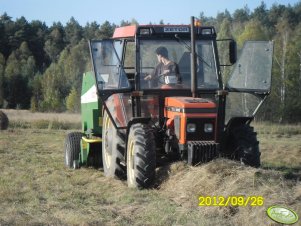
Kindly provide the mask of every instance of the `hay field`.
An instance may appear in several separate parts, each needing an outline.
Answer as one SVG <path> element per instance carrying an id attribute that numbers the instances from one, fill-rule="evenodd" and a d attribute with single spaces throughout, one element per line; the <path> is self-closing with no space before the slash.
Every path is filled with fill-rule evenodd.
<path id="1" fill-rule="evenodd" d="M 28 110 L 22 110 L 4 109 L 0 109 L 2 111 L 8 116 L 10 123 L 10 128 L 20 128 L 29 129 L 27 128 L 36 129 L 57 129 L 61 130 L 76 129 L 81 129 L 81 118 L 80 114 L 68 113 L 47 113 L 35 112 L 33 113 Z"/>
<path id="2" fill-rule="evenodd" d="M 284 205 L 293 209 L 301 216 L 301 125 L 282 126 L 271 124 L 255 124 L 258 134 L 262 155 L 262 167 L 257 169 L 240 165 L 239 163 L 224 159 L 220 159 L 195 167 L 190 167 L 181 162 L 177 162 L 158 168 L 156 186 L 152 189 L 139 191 L 127 187 L 126 182 L 105 178 L 101 170 L 97 170 L 90 168 L 82 168 L 78 170 L 69 170 L 64 167 L 63 146 L 65 136 L 68 130 L 56 129 L 49 127 L 42 129 L 32 127 L 24 128 L 15 126 L 0 132 L 0 225 L 205 225 L 280 225 L 268 218 L 265 210 L 272 205 Z M 264 200 L 263 206 L 241 206 L 213 207 L 199 206 L 199 196 L 262 196 Z M 49 115 L 42 114 L 40 120 L 49 120 Z M 63 114 L 58 117 L 63 119 Z M 13 118 L 8 114 L 9 119 Z"/>

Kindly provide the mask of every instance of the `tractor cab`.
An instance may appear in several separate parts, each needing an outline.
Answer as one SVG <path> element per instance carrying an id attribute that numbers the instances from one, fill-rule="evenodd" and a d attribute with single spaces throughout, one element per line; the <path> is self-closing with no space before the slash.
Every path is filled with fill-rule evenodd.
<path id="1" fill-rule="evenodd" d="M 190 27 L 186 25 L 173 26 L 171 25 L 148 25 L 146 26 L 131 26 L 116 28 L 115 32 L 112 40 L 94 41 L 90 42 L 93 61 L 99 82 L 103 82 L 104 87 L 100 87 L 100 90 L 106 92 L 106 90 L 115 88 L 120 89 L 128 88 L 134 90 L 156 90 L 167 87 L 163 85 L 170 85 L 169 89 L 186 90 L 190 90 L 191 84 L 191 55 L 190 32 Z M 222 88 L 222 82 L 219 77 L 218 72 L 218 62 L 216 58 L 216 34 L 213 27 L 202 27 L 197 29 L 196 50 L 196 83 L 197 89 L 204 90 L 216 90 Z M 178 65 L 181 82 L 176 82 L 175 74 L 164 75 L 160 74 L 156 82 L 149 82 L 144 79 L 147 75 L 153 73 L 159 63 L 155 53 L 158 48 L 164 48 L 166 52 L 166 56 L 168 60 Z M 111 64 L 106 64 L 109 59 L 113 63 L 119 63 L 123 70 L 123 74 L 119 74 L 121 80 L 126 77 L 129 84 L 122 83 L 109 85 L 109 83 L 102 71 L 113 69 Z M 104 51 L 107 54 L 103 55 Z"/>
<path id="2" fill-rule="evenodd" d="M 211 100 L 216 102 L 215 93 L 219 90 L 224 89 L 219 70 L 219 63 L 217 59 L 216 35 L 214 27 L 199 27 L 195 28 L 196 35 L 195 46 L 196 46 L 194 59 L 195 69 L 191 70 L 191 27 L 187 25 L 147 25 L 145 26 L 129 26 L 116 28 L 112 39 L 99 41 L 91 41 L 90 46 L 96 78 L 98 94 L 102 99 L 106 109 L 116 110 L 116 104 L 114 108 L 109 106 L 113 99 L 118 97 L 126 113 L 122 117 L 114 119 L 116 126 L 120 128 L 126 128 L 131 119 L 138 117 L 159 120 L 163 126 L 164 120 L 160 120 L 164 118 L 165 111 L 164 107 L 166 97 L 182 97 L 180 96 L 192 97 L 191 85 L 195 88 L 194 98 L 210 96 Z M 177 72 L 173 71 L 164 74 L 164 70 L 158 71 L 158 65 L 161 63 L 156 52 L 157 48 L 164 48 L 166 52 L 166 59 L 177 67 Z M 113 112 L 108 111 L 108 113 L 113 120 L 114 116 Z M 195 75 L 193 81 L 191 76 L 194 71 Z M 146 78 L 153 75 L 152 79 Z"/>
<path id="3" fill-rule="evenodd" d="M 81 100 L 82 106 L 83 136 L 81 140 L 81 149 L 78 159 L 81 165 L 85 165 L 92 159 L 102 162 L 105 175 L 109 177 L 127 178 L 129 187 L 150 187 L 155 177 L 155 169 L 162 159 L 182 159 L 192 165 L 209 161 L 219 156 L 223 156 L 238 160 L 245 164 L 257 167 L 260 163 L 260 154 L 256 135 L 249 124 L 270 91 L 273 43 L 267 41 L 247 42 L 241 51 L 239 59 L 236 63 L 236 42 L 231 39 L 218 40 L 214 27 L 206 26 L 195 26 L 195 21 L 192 17 L 190 25 L 147 25 L 117 27 L 112 38 L 104 40 L 93 40 L 89 42 L 93 71 L 84 75 Z M 234 65 L 234 70 L 230 76 L 222 76 L 222 68 Z M 219 46 L 228 46 L 222 50 Z M 220 59 L 222 55 L 228 57 Z M 224 82 L 225 77 L 230 78 Z"/>

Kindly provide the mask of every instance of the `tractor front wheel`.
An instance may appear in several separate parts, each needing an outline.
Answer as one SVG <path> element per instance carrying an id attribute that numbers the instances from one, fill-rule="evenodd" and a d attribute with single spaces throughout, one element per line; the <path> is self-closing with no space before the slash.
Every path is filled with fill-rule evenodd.
<path id="1" fill-rule="evenodd" d="M 138 188 L 140 189 L 145 188 L 149 188 L 153 183 L 155 178 L 156 158 L 156 145 L 154 135 L 152 129 L 146 125 L 138 123 L 132 126 L 129 133 L 127 147 L 127 178 L 128 186 Z"/>
<path id="2" fill-rule="evenodd" d="M 75 168 L 73 169 L 79 168 L 79 160 L 80 148 L 80 144 L 82 136 L 82 133 L 78 132 L 70 132 L 72 133 L 68 133 L 65 140 L 65 165 L 69 168 Z"/>

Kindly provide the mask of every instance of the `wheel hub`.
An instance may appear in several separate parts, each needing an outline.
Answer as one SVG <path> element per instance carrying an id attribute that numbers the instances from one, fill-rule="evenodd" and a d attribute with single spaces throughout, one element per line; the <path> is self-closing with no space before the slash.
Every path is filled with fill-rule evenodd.
<path id="1" fill-rule="evenodd" d="M 128 180 L 132 186 L 133 185 L 135 184 L 135 175 L 134 171 L 135 165 L 134 158 L 135 160 L 134 155 L 134 145 L 131 141 L 129 148 L 130 146 L 127 158 L 127 168 Z"/>
<path id="2" fill-rule="evenodd" d="M 112 130 L 110 129 L 111 125 L 110 120 L 107 116 L 105 124 L 104 145 L 105 149 L 104 151 L 103 149 L 104 153 L 104 162 L 107 168 L 110 168 L 111 164 L 112 154 Z"/>

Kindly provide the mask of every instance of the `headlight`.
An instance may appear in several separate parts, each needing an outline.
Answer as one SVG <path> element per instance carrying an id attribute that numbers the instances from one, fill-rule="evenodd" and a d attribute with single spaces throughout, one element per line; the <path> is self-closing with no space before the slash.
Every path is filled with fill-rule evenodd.
<path id="1" fill-rule="evenodd" d="M 212 133 L 213 131 L 213 124 L 209 123 L 205 123 L 204 126 L 204 132 L 208 133 Z"/>
<path id="2" fill-rule="evenodd" d="M 196 131 L 196 124 L 192 123 L 188 123 L 187 126 L 187 132 L 192 133 Z"/>

